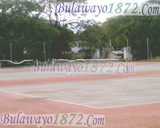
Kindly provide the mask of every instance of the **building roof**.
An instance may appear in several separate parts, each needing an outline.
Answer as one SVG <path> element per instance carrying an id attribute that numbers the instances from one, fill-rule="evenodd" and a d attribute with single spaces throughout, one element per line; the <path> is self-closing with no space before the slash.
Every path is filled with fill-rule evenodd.
<path id="1" fill-rule="evenodd" d="M 120 54 L 124 54 L 123 51 L 112 51 L 112 53 L 117 55 Z"/>

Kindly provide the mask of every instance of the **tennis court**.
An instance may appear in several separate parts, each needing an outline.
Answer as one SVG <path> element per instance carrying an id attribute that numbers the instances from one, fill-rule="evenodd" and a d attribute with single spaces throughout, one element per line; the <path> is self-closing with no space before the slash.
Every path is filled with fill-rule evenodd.
<path id="1" fill-rule="evenodd" d="M 96 71 L 90 72 L 92 68 L 93 64 L 89 64 L 87 71 L 81 70 L 77 71 L 73 76 L 74 70 L 72 66 L 71 71 L 73 72 L 69 72 L 65 70 L 52 72 L 50 70 L 46 71 L 38 71 L 34 72 L 34 67 L 28 67 L 4 68 L 0 69 L 0 101 L 1 106 L 0 113 L 9 112 L 13 114 L 22 111 L 26 114 L 45 114 L 68 113 L 73 113 L 77 112 L 97 114 L 102 114 L 106 116 L 105 124 L 104 128 L 156 128 L 160 127 L 160 62 L 131 62 L 128 64 L 134 66 L 134 72 L 128 73 L 124 72 L 125 62 L 112 62 L 115 64 L 111 66 L 109 62 L 106 66 L 102 63 L 97 65 Z M 13 128 L 27 128 L 35 128 L 38 126 L 0 126 L 1 127 L 8 128 L 12 127 Z M 86 64 L 82 63 L 83 67 L 86 67 Z M 112 72 L 108 72 L 111 68 Z M 47 128 L 52 126 L 46 126 Z"/>

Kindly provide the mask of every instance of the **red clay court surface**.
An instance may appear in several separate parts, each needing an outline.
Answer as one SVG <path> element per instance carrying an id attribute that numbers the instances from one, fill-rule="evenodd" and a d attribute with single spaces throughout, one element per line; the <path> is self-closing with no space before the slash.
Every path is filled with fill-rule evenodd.
<path id="1" fill-rule="evenodd" d="M 144 62 L 136 62 L 137 69 L 136 73 L 119 75 L 117 74 L 101 74 L 97 73 L 93 74 L 80 74 L 73 76 L 69 76 L 64 74 L 60 77 L 59 74 L 50 75 L 52 74 L 42 74 L 30 72 L 30 69 L 19 69 L 11 70 L 7 68 L 3 69 L 0 69 L 0 115 L 5 112 L 15 114 L 21 111 L 27 115 L 36 114 L 40 115 L 43 114 L 72 113 L 100 114 L 105 115 L 105 126 L 102 128 L 160 128 L 160 62 L 142 63 Z M 0 128 L 37 128 L 37 126 L 25 126 L 21 125 L 13 126 L 5 126 L 0 123 Z M 53 126 L 46 126 L 46 128 L 53 128 Z M 39 79 L 35 76 L 38 75 Z"/>

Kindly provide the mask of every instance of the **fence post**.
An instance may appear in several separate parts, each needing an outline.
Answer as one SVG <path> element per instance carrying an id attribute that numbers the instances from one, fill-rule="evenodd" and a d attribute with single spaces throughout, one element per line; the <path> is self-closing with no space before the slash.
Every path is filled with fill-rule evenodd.
<path id="1" fill-rule="evenodd" d="M 0 69 L 2 67 L 2 63 L 0 59 Z"/>
<path id="2" fill-rule="evenodd" d="M 52 65 L 54 68 L 55 63 L 54 59 L 52 59 Z"/>
<path id="3" fill-rule="evenodd" d="M 128 38 L 127 40 L 127 48 L 126 52 L 127 50 L 126 57 L 126 69 L 128 73 L 128 63 L 129 51 L 128 42 Z"/>
<path id="4" fill-rule="evenodd" d="M 36 61 L 36 66 L 39 66 L 39 63 L 37 58 Z"/>
<path id="5" fill-rule="evenodd" d="M 147 37 L 147 59 L 149 62 L 149 41 Z"/>

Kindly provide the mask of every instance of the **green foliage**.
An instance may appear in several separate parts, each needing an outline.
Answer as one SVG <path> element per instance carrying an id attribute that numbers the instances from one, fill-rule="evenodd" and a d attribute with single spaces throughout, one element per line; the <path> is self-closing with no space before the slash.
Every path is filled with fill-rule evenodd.
<path id="1" fill-rule="evenodd" d="M 109 40 L 112 40 L 112 43 L 115 49 L 120 48 L 126 47 L 126 40 L 129 39 L 129 45 L 132 49 L 134 57 L 137 59 L 146 59 L 147 56 L 146 39 L 149 38 L 150 50 L 150 57 L 160 56 L 160 19 L 160 15 L 144 17 L 136 16 L 119 16 L 108 19 L 101 25 L 93 21 L 88 21 L 81 23 L 76 23 L 72 24 L 67 21 L 62 25 L 59 20 L 60 19 L 57 14 L 55 8 L 56 3 L 61 1 L 65 2 L 64 0 L 41 0 L 38 2 L 35 0 L 0 0 L 0 54 L 5 54 L 6 59 L 10 59 L 9 48 L 10 43 L 12 43 L 13 49 L 13 60 L 21 60 L 30 58 L 44 60 L 43 45 L 44 41 L 46 45 L 47 58 L 64 58 L 61 52 L 67 52 L 71 50 L 72 43 L 76 40 L 80 41 L 80 45 L 87 48 L 88 56 L 91 50 L 102 49 L 109 43 Z M 79 35 L 74 33 L 68 29 L 68 26 L 72 27 L 73 24 L 73 30 L 78 29 L 84 29 L 85 31 Z M 47 13 L 48 17 L 48 20 L 45 20 L 40 17 L 43 13 Z M 152 3 L 156 2 L 153 0 L 148 0 Z M 70 0 L 66 2 L 72 2 L 74 0 Z M 55 24 L 55 21 L 59 22 L 59 24 Z M 85 2 L 84 0 L 80 0 L 80 2 Z M 49 9 L 45 12 L 47 7 Z"/>
<path id="2" fill-rule="evenodd" d="M 10 59 L 10 53 L 9 51 L 10 47 L 10 43 L 12 43 L 13 55 L 13 59 L 18 61 L 26 59 L 35 59 L 44 60 L 43 45 L 44 41 L 46 45 L 47 58 L 56 58 L 58 52 L 60 54 L 65 51 L 70 51 L 70 45 L 74 38 L 74 33 L 69 30 L 68 30 L 66 26 L 51 26 L 50 22 L 39 17 L 40 13 L 38 12 L 43 11 L 43 9 L 40 5 L 40 4 L 33 0 L 30 1 L 26 0 L 0 0 L 0 50 L 0 54 L 5 54 L 5 59 Z M 32 15 L 34 14 L 32 12 L 36 13 L 36 15 Z"/>
<path id="3" fill-rule="evenodd" d="M 147 2 L 149 3 L 160 4 L 160 1 L 158 0 L 148 0 Z"/>
<path id="4" fill-rule="evenodd" d="M 53 40 L 57 40 L 57 36 L 58 37 L 60 32 L 59 31 L 57 28 L 50 27 L 50 26 L 45 20 L 39 19 L 35 17 L 27 17 L 19 15 L 5 15 L 5 17 L 4 18 L 1 14 L 0 16 L 0 35 L 1 49 L 0 53 L 2 53 L 6 55 L 6 59 L 10 59 L 9 52 L 9 44 L 12 43 L 13 49 L 13 58 L 17 60 L 21 60 L 26 58 L 30 58 L 37 59 L 35 58 L 42 59 L 43 43 L 44 41 L 49 48 L 50 48 L 52 41 Z M 47 56 L 51 56 L 50 54 Z M 26 52 L 26 54 L 23 53 Z"/>
<path id="5" fill-rule="evenodd" d="M 147 38 L 149 39 L 150 55 L 151 58 L 160 55 L 160 23 L 160 15 L 155 15 L 157 16 L 147 16 L 149 17 L 141 16 L 119 16 L 108 19 L 102 25 L 94 24 L 91 25 L 89 24 L 84 28 L 86 29 L 80 36 L 81 43 L 83 47 L 86 47 L 91 49 L 94 50 L 98 48 L 101 49 L 105 47 L 106 49 L 106 43 L 108 44 L 110 39 L 115 49 L 120 48 L 126 47 L 127 43 L 127 38 L 129 41 L 129 46 L 131 47 L 133 56 L 136 59 L 146 59 L 147 57 Z"/>
<path id="6" fill-rule="evenodd" d="M 9 0 L 0 0 L 0 9 L 2 10 L 2 14 L 11 13 L 11 14 L 22 15 L 27 15 L 27 16 L 31 14 L 32 11 L 37 12 L 41 10 L 39 3 L 38 3 L 34 0 L 30 1 L 26 0 L 11 0 L 13 1 Z"/>
<path id="7" fill-rule="evenodd" d="M 102 40 L 104 36 L 104 34 L 102 28 L 99 24 L 95 23 L 97 24 L 89 24 L 85 26 L 85 30 L 80 36 L 81 46 L 90 48 L 90 49 L 94 50 L 98 48 L 102 48 L 103 44 L 103 40 Z"/>
<path id="8" fill-rule="evenodd" d="M 118 48 L 122 47 L 121 48 L 126 46 L 126 42 L 127 38 L 129 41 L 129 45 L 132 49 L 134 57 L 139 59 L 143 59 L 146 58 L 147 51 L 146 39 L 149 38 L 150 47 L 150 51 L 151 55 L 156 56 L 160 54 L 160 44 L 159 46 L 160 38 L 160 28 L 159 30 L 160 24 L 159 25 L 160 19 L 160 15 L 155 15 L 157 16 L 140 17 L 142 16 L 120 16 L 109 19 L 105 22 L 102 25 L 105 32 L 105 35 L 108 36 L 109 39 L 113 39 L 112 40 L 114 47 Z"/>

